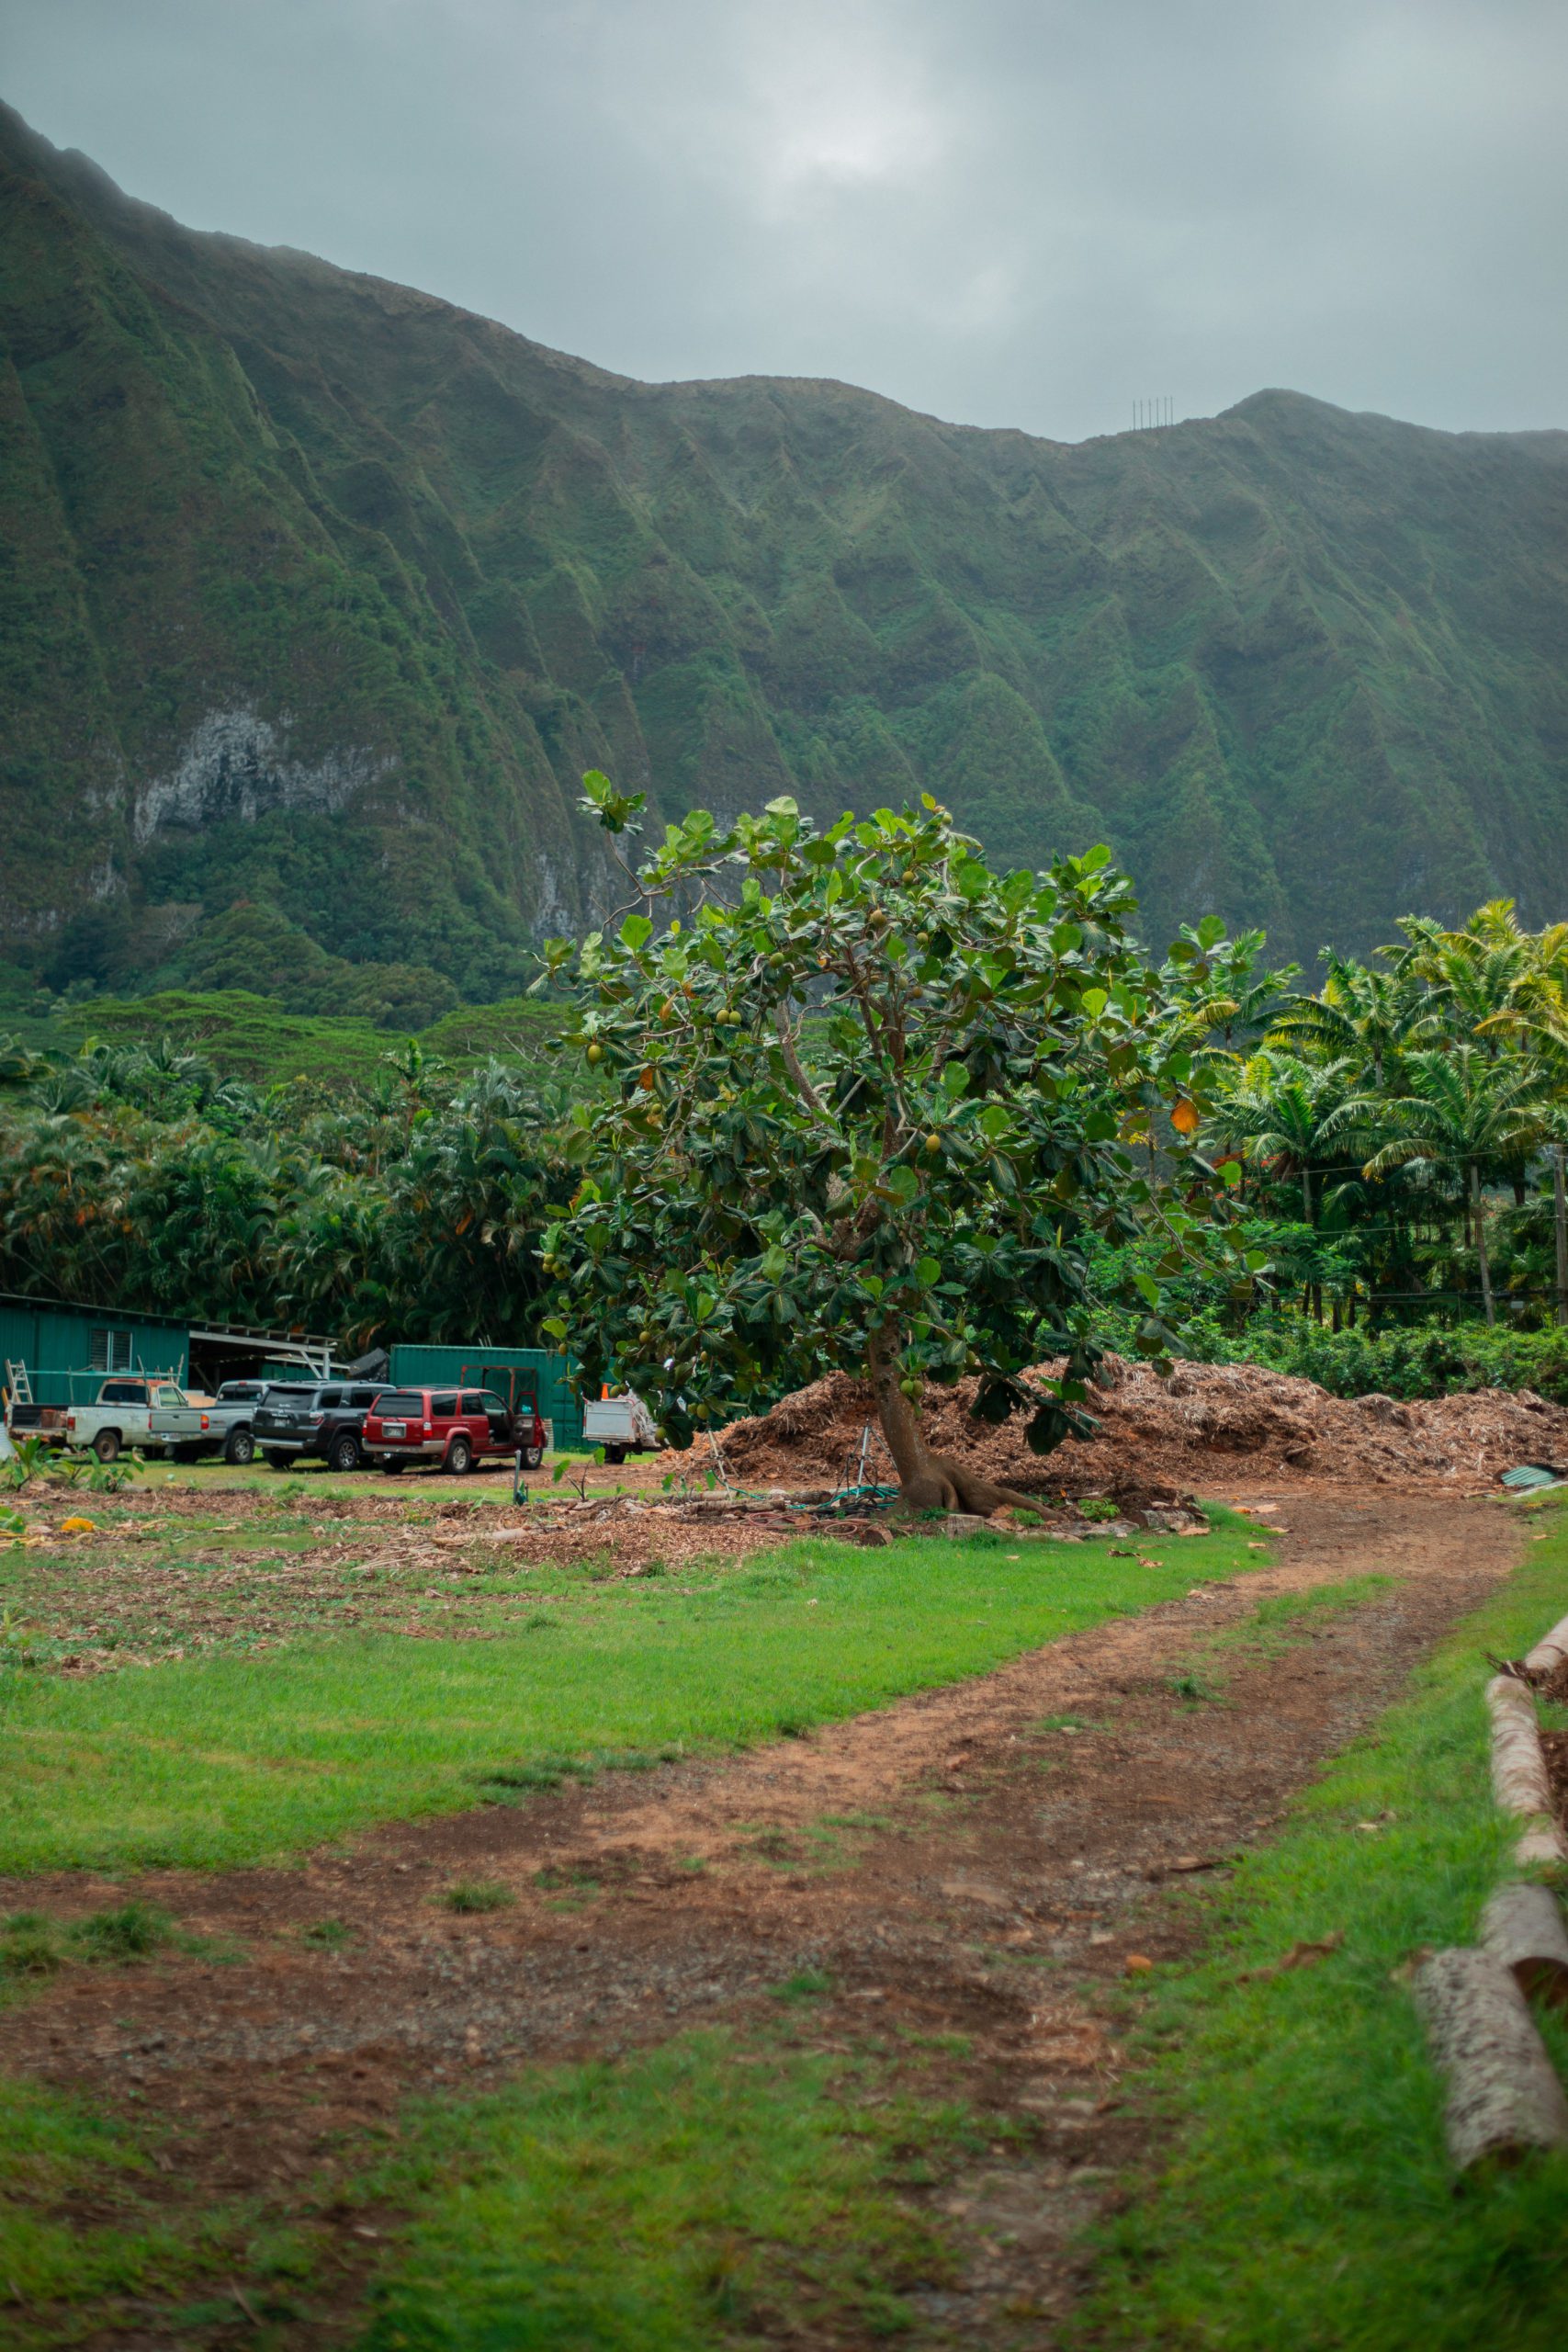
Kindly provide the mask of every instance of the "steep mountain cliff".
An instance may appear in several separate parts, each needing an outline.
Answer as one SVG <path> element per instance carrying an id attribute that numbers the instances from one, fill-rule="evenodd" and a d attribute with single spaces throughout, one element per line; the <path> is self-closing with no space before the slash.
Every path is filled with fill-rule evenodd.
<path id="1" fill-rule="evenodd" d="M 1141 881 L 1152 942 L 1203 910 L 1268 925 L 1279 954 L 1372 944 L 1407 908 L 1454 915 L 1506 889 L 1533 922 L 1562 911 L 1568 876 L 1568 434 L 1448 435 L 1269 391 L 1214 419 L 1075 446 L 944 424 L 840 383 L 757 379 L 650 387 L 610 375 L 426 296 L 283 251 L 183 229 L 0 111 L 0 953 L 62 978 L 178 972 L 203 924 L 244 899 L 273 907 L 333 956 L 431 965 L 473 996 L 515 985 L 530 937 L 583 921 L 601 884 L 596 841 L 572 813 L 581 768 L 601 764 L 671 814 L 697 800 L 728 811 L 789 789 L 818 813 L 933 790 L 1005 865 L 1108 839 Z"/>

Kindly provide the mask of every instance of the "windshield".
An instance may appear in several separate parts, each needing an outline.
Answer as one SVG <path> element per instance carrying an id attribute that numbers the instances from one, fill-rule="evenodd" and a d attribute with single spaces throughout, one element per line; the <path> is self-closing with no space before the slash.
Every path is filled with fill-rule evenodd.
<path id="1" fill-rule="evenodd" d="M 379 1418 L 423 1417 L 423 1400 L 422 1394 L 412 1392 L 398 1392 L 386 1395 L 380 1398 L 376 1409 Z"/>

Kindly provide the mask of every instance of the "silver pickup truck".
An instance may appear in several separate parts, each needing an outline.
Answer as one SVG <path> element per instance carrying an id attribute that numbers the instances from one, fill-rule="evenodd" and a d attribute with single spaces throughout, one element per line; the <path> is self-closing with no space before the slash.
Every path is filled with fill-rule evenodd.
<path id="1" fill-rule="evenodd" d="M 12 1433 L 30 1435 L 73 1451 L 91 1450 L 101 1463 L 112 1463 L 123 1450 L 192 1457 L 222 1450 L 231 1460 L 248 1461 L 254 1447 L 249 1432 L 254 1408 L 251 1398 L 191 1398 L 175 1383 L 155 1378 L 124 1376 L 103 1379 L 93 1402 L 25 1408 L 12 1410 Z"/>

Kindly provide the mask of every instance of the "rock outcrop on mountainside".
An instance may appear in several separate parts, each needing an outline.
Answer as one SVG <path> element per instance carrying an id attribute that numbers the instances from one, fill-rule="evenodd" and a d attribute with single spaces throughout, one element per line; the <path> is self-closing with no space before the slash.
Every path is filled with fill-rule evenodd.
<path id="1" fill-rule="evenodd" d="M 118 983 L 180 969 L 203 924 L 243 899 L 275 909 L 333 955 L 427 965 L 478 997 L 514 986 L 529 937 L 583 921 L 603 881 L 597 840 L 573 814 L 581 770 L 600 763 L 669 814 L 698 801 L 729 811 L 788 790 L 818 814 L 936 792 L 1004 867 L 1108 839 L 1143 887 L 1151 944 L 1204 910 L 1269 925 L 1278 953 L 1368 947 L 1408 908 L 1452 917 L 1506 889 L 1533 922 L 1561 910 L 1568 868 L 1568 435 L 1447 435 L 1268 391 L 1213 419 L 1074 446 L 945 424 L 840 383 L 761 379 L 648 386 L 605 373 L 422 293 L 173 222 L 0 112 L 0 622 L 6 726 L 0 750 L 0 956 Z"/>

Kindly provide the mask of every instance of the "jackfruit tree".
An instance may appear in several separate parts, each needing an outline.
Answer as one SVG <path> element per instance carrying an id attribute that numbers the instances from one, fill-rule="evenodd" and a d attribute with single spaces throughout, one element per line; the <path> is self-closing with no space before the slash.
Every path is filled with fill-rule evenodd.
<path id="1" fill-rule="evenodd" d="M 541 1241 L 554 1289 L 543 1329 L 579 1358 L 586 1394 L 606 1382 L 637 1390 L 673 1444 L 837 1368 L 868 1381 L 906 1502 L 915 1509 L 988 1512 L 1029 1499 L 927 1448 L 919 1408 L 925 1383 L 976 1378 L 974 1411 L 988 1423 L 1022 1412 L 1036 1453 L 1079 1430 L 1098 1363 L 1087 1263 L 1094 1237 L 1122 1243 L 1157 1224 L 1169 1247 L 1138 1283 L 1141 1346 L 1158 1356 L 1172 1343 L 1163 1284 L 1215 1236 L 1222 1185 L 1197 1148 L 1204 1074 L 1192 1040 L 1207 1021 L 1200 992 L 1162 980 L 1130 935 L 1136 900 L 1103 847 L 1044 870 L 997 876 L 929 797 L 918 807 L 818 828 L 787 798 L 727 825 L 694 810 L 636 871 L 623 860 L 632 908 L 577 949 L 578 992 L 563 1050 L 584 1057 L 600 1081 L 570 1114 L 579 1186 Z M 610 835 L 627 835 L 643 803 L 594 773 L 585 779 L 589 803 Z M 552 941 L 547 969 L 565 973 L 575 950 Z"/>

